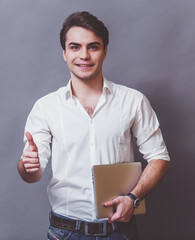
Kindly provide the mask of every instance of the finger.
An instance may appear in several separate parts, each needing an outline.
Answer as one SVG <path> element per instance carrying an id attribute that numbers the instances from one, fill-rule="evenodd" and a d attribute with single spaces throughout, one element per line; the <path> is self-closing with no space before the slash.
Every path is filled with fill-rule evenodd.
<path id="1" fill-rule="evenodd" d="M 26 131 L 25 134 L 26 137 L 29 143 L 29 145 L 30 149 L 35 151 L 36 149 L 37 151 L 37 147 L 36 144 L 35 144 L 32 136 L 30 132 Z"/>
<path id="2" fill-rule="evenodd" d="M 24 165 L 25 169 L 35 168 L 39 168 L 40 167 L 40 163 L 39 162 L 33 163 L 29 162 L 25 162 Z"/>
<path id="3" fill-rule="evenodd" d="M 32 168 L 37 167 L 35 168 L 40 167 L 40 163 L 32 163 L 26 162 L 28 163 L 24 163 L 25 168 Z"/>
<path id="4" fill-rule="evenodd" d="M 30 158 L 24 157 L 23 156 L 22 161 L 25 165 L 27 163 L 34 164 L 38 164 L 39 163 L 39 159 L 35 158 Z"/>
<path id="5" fill-rule="evenodd" d="M 24 152 L 23 154 L 23 158 L 37 158 L 38 159 L 39 158 L 38 153 L 39 152 L 34 151 L 36 152 L 28 151 L 28 147 Z"/>
<path id="6" fill-rule="evenodd" d="M 111 223 L 116 221 L 119 222 L 129 222 L 131 218 L 131 216 L 124 216 L 122 217 L 114 220 L 113 219 Z"/>
<path id="7" fill-rule="evenodd" d="M 116 221 L 118 221 L 123 217 L 120 215 L 121 214 L 117 212 L 113 214 L 114 215 L 107 220 L 109 221 L 107 222 L 112 223 Z"/>
<path id="8" fill-rule="evenodd" d="M 123 209 L 120 209 L 116 211 L 113 215 L 108 221 L 111 223 L 116 221 L 119 222 L 129 222 L 133 214 L 133 211 L 129 212 L 125 212 L 121 210 Z"/>
<path id="9" fill-rule="evenodd" d="M 24 168 L 27 169 L 36 168 L 40 168 L 40 163 L 32 163 L 26 162 L 28 163 L 24 163 Z"/>
<path id="10" fill-rule="evenodd" d="M 31 169 L 26 169 L 26 172 L 29 173 L 34 173 L 39 171 L 39 168 L 29 168 Z"/>
<path id="11" fill-rule="evenodd" d="M 123 215 L 121 212 L 121 217 L 119 216 L 114 219 L 114 221 L 121 222 L 129 222 L 131 217 L 131 214 L 130 217 L 127 213 L 127 215 Z M 112 218 L 112 220 L 113 220 L 113 219 Z"/>
<path id="12" fill-rule="evenodd" d="M 104 206 L 107 207 L 111 206 L 116 205 L 118 204 L 118 200 L 116 199 L 109 201 L 104 203 Z"/>
<path id="13" fill-rule="evenodd" d="M 121 214 L 123 213 L 119 213 L 115 212 L 117 213 L 113 214 L 113 216 L 108 219 L 108 222 L 111 223 L 116 222 L 114 221 L 121 222 L 128 222 L 130 220 L 131 216 L 126 215 L 128 216 Z"/>

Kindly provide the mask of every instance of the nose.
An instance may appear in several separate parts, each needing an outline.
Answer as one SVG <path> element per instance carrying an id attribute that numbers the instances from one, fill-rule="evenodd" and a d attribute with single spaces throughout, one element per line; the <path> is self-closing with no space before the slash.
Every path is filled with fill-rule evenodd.
<path id="1" fill-rule="evenodd" d="M 90 57 L 89 53 L 87 48 L 84 47 L 81 49 L 80 58 L 84 60 L 88 60 Z"/>

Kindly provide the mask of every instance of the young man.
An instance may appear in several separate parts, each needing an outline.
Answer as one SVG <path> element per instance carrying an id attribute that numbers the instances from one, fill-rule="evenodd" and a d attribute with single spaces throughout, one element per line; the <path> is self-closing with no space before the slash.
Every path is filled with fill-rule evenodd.
<path id="1" fill-rule="evenodd" d="M 60 38 L 63 51 L 63 57 L 70 70 L 71 79 L 67 85 L 37 101 L 28 117 L 25 129 L 25 146 L 22 158 L 18 164 L 18 170 L 24 181 L 31 183 L 41 179 L 42 173 L 51 155 L 53 176 L 48 186 L 48 194 L 52 209 L 50 216 L 51 225 L 48 232 L 48 239 L 96 239 L 96 235 L 101 239 L 137 239 L 137 233 L 133 213 L 137 203 L 149 193 L 160 181 L 167 172 L 169 165 L 169 157 L 162 137 L 157 118 L 148 101 L 140 92 L 114 83 L 105 79 L 102 72 L 102 66 L 107 53 L 108 37 L 108 31 L 102 22 L 88 12 L 77 12 L 70 15 L 65 21 L 60 34 Z M 116 210 L 111 219 L 96 220 L 91 171 L 91 167 L 96 164 L 102 164 L 128 162 L 134 162 L 132 146 L 132 136 L 136 136 L 139 149 L 148 163 L 137 185 L 128 196 L 120 196 L 113 200 L 106 203 L 104 207 L 114 205 Z"/>

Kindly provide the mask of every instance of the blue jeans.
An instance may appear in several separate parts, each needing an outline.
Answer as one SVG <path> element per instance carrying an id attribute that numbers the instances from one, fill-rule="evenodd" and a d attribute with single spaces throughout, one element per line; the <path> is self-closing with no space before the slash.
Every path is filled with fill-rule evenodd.
<path id="1" fill-rule="evenodd" d="M 128 223 L 117 223 L 117 229 L 111 234 L 107 236 L 103 236 L 99 237 L 91 235 L 86 235 L 83 233 L 75 232 L 71 232 L 71 231 L 58 228 L 51 226 L 49 228 L 47 235 L 47 240 L 137 240 L 138 238 L 137 230 L 136 228 L 135 217 L 133 217 L 131 221 Z M 57 216 L 63 217 L 59 215 L 54 213 Z"/>

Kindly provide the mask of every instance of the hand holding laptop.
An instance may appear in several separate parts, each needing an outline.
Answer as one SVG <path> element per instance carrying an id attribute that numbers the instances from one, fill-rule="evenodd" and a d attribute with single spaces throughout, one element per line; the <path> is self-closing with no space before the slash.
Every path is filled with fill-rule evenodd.
<path id="1" fill-rule="evenodd" d="M 104 206 L 107 207 L 114 207 L 115 211 L 114 213 L 108 220 L 109 223 L 116 222 L 114 221 L 121 222 L 129 222 L 134 212 L 134 205 L 132 200 L 127 196 L 120 196 L 110 201 L 104 203 Z"/>

